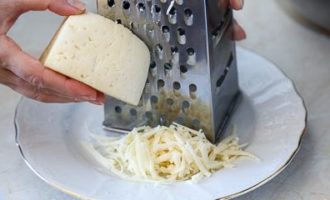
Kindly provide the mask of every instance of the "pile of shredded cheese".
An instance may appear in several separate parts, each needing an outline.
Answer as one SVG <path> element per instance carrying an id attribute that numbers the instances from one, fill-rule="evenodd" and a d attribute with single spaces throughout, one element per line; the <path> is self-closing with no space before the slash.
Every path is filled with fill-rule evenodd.
<path id="1" fill-rule="evenodd" d="M 215 145 L 209 142 L 202 131 L 196 131 L 175 123 L 169 127 L 159 126 L 154 128 L 146 127 L 136 128 L 127 135 L 122 137 L 93 136 L 97 144 L 93 145 L 89 144 L 85 146 L 95 159 L 103 165 L 107 169 L 124 179 L 136 181 L 167 182 L 173 182 L 186 180 L 199 181 L 204 177 L 208 177 L 214 172 L 222 168 L 233 167 L 233 161 L 242 156 L 252 158 L 256 158 L 255 156 L 242 150 L 243 146 L 238 144 L 238 137 L 230 136 L 223 140 L 217 145 Z"/>

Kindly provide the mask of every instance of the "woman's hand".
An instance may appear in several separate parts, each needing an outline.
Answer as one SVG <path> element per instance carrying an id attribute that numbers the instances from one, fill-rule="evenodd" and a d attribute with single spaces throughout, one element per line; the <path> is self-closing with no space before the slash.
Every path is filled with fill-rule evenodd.
<path id="1" fill-rule="evenodd" d="M 25 96 L 42 102 L 75 102 L 88 101 L 97 104 L 102 104 L 104 101 L 104 95 L 89 87 L 79 82 L 57 73 L 44 67 L 39 61 L 22 50 L 7 34 L 10 29 L 20 15 L 28 11 L 45 10 L 49 10 L 57 14 L 64 16 L 79 14 L 83 13 L 85 10 L 85 5 L 78 0 L 0 0 L 0 83 L 4 84 Z"/>
<path id="2" fill-rule="evenodd" d="M 219 0 L 220 5 L 223 7 L 227 7 L 229 2 L 231 8 L 233 8 L 235 10 L 241 10 L 243 8 L 244 4 L 244 0 Z M 234 20 L 233 31 L 234 29 L 233 35 L 234 33 L 233 38 L 238 41 L 246 38 L 246 34 L 243 28 L 238 24 L 236 20 Z"/>
<path id="3" fill-rule="evenodd" d="M 104 101 L 104 95 L 89 87 L 79 82 L 59 74 L 46 68 L 36 59 L 24 52 L 12 39 L 7 36 L 7 33 L 20 15 L 31 10 L 50 10 L 55 13 L 65 16 L 84 13 L 85 9 L 85 5 L 78 0 L 0 0 L 0 83 L 4 84 L 8 86 L 27 97 L 44 102 L 74 102 L 87 101 L 101 105 Z M 244 31 L 235 20 L 234 27 L 234 39 L 239 41 L 247 37 Z M 236 10 L 242 9 L 243 5 L 243 0 L 229 0 L 231 7 Z M 222 3 L 228 4 L 228 0 L 218 0 Z"/>

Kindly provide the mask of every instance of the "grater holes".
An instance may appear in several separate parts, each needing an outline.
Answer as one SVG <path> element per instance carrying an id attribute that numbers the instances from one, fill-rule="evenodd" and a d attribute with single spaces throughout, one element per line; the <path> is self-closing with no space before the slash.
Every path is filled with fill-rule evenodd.
<path id="1" fill-rule="evenodd" d="M 181 107 L 183 112 L 186 113 L 188 112 L 190 105 L 191 104 L 187 101 L 184 101 L 183 100 L 182 105 Z"/>
<path id="2" fill-rule="evenodd" d="M 182 85 L 178 82 L 174 82 L 173 85 L 173 89 L 176 90 L 180 90 L 181 86 Z"/>
<path id="3" fill-rule="evenodd" d="M 190 65 L 195 65 L 196 61 L 196 54 L 194 49 L 192 48 L 188 48 L 186 51 L 188 55 L 187 64 Z"/>
<path id="4" fill-rule="evenodd" d="M 190 83 L 189 88 L 190 97 L 194 99 L 196 98 L 197 86 L 195 84 L 191 84 Z"/>
<path id="5" fill-rule="evenodd" d="M 180 68 L 180 72 L 184 74 L 188 72 L 188 68 L 184 65 L 181 65 Z"/>
<path id="6" fill-rule="evenodd" d="M 200 120 L 197 119 L 193 119 L 192 122 L 192 128 L 196 130 L 200 129 L 201 125 L 201 124 Z"/>
<path id="7" fill-rule="evenodd" d="M 158 97 L 154 95 L 150 97 L 150 100 L 152 104 L 157 104 L 158 102 Z"/>
<path id="8" fill-rule="evenodd" d="M 194 84 L 190 84 L 189 87 L 190 92 L 194 92 L 194 94 L 197 90 L 197 86 Z"/>
<path id="9" fill-rule="evenodd" d="M 229 60 L 228 58 L 227 65 L 225 66 L 230 67 L 232 64 L 233 60 L 234 60 L 233 54 L 231 51 L 230 55 Z"/>
<path id="10" fill-rule="evenodd" d="M 179 51 L 178 47 L 174 46 L 172 47 L 171 48 L 171 53 L 172 57 L 171 59 L 171 63 L 174 64 L 174 65 L 179 63 Z"/>
<path id="11" fill-rule="evenodd" d="M 231 66 L 234 59 L 233 54 L 232 52 L 231 52 L 227 62 L 226 67 L 223 73 L 219 78 L 216 83 L 216 87 L 220 87 L 223 83 L 229 71 L 229 67 Z"/>
<path id="12" fill-rule="evenodd" d="M 180 27 L 177 29 L 177 37 L 178 43 L 182 45 L 186 43 L 186 34 L 185 29 L 184 29 Z"/>
<path id="13" fill-rule="evenodd" d="M 122 4 L 122 8 L 125 10 L 129 10 L 130 8 L 130 3 L 127 1 L 123 1 Z"/>
<path id="14" fill-rule="evenodd" d="M 114 7 L 115 5 L 115 0 L 108 0 L 107 3 L 110 8 Z"/>
<path id="15" fill-rule="evenodd" d="M 184 15 L 187 17 L 191 17 L 192 15 L 192 10 L 190 9 L 185 9 L 184 11 Z"/>
<path id="16" fill-rule="evenodd" d="M 150 65 L 151 70 L 152 69 L 155 69 L 156 68 L 156 64 L 153 60 Z"/>
<path id="17" fill-rule="evenodd" d="M 137 22 L 132 22 L 131 21 L 130 26 L 132 30 L 137 30 L 138 29 L 138 25 Z"/>
<path id="18" fill-rule="evenodd" d="M 140 12 L 144 12 L 146 8 L 144 3 L 138 3 L 137 6 L 137 10 Z"/>
<path id="19" fill-rule="evenodd" d="M 184 118 L 180 116 L 178 117 L 177 117 L 175 121 L 177 121 L 175 122 L 181 125 L 185 124 L 184 123 Z"/>
<path id="20" fill-rule="evenodd" d="M 225 77 L 224 73 L 223 75 L 221 75 L 219 79 L 218 79 L 216 83 L 216 87 L 220 87 L 222 84 L 225 78 Z"/>
<path id="21" fill-rule="evenodd" d="M 114 110 L 115 110 L 116 113 L 120 114 L 122 112 L 122 108 L 119 106 L 115 106 Z"/>
<path id="22" fill-rule="evenodd" d="M 169 14 L 172 15 L 176 15 L 177 11 L 175 7 L 173 7 L 169 10 Z"/>
<path id="23" fill-rule="evenodd" d="M 137 116 L 137 110 L 133 108 L 131 110 L 130 108 L 130 112 L 129 110 L 131 116 Z"/>
<path id="24" fill-rule="evenodd" d="M 153 5 L 152 8 L 152 16 L 154 21 L 159 22 L 161 18 L 161 7 L 158 5 Z"/>
<path id="25" fill-rule="evenodd" d="M 124 15 L 127 15 L 125 16 L 129 15 L 130 9 L 130 2 L 126 1 L 123 1 L 122 4 L 123 11 Z"/>
<path id="26" fill-rule="evenodd" d="M 184 65 L 181 65 L 180 68 L 180 72 L 181 78 L 186 78 L 186 73 L 188 72 L 188 68 Z"/>
<path id="27" fill-rule="evenodd" d="M 153 77 L 155 77 L 157 73 L 156 63 L 153 61 L 150 63 L 150 72 Z"/>
<path id="28" fill-rule="evenodd" d="M 178 53 L 179 49 L 178 51 L 178 47 L 174 46 L 172 47 L 171 48 L 171 53 L 173 54 Z"/>
<path id="29" fill-rule="evenodd" d="M 188 56 L 191 56 L 195 54 L 195 50 L 192 48 L 188 48 L 187 51 Z"/>
<path id="30" fill-rule="evenodd" d="M 174 105 L 174 100 L 171 98 L 167 98 L 166 101 L 167 105 L 172 106 Z"/>
<path id="31" fill-rule="evenodd" d="M 165 41 L 168 42 L 170 41 L 170 28 L 167 26 L 163 26 L 162 29 L 162 31 Z"/>
<path id="32" fill-rule="evenodd" d="M 172 66 L 170 63 L 165 63 L 164 66 L 164 72 L 166 77 L 167 77 L 171 76 Z"/>
<path id="33" fill-rule="evenodd" d="M 221 21 L 213 31 L 211 31 L 212 35 L 214 38 L 220 35 L 221 34 L 221 30 L 222 30 L 224 25 L 224 21 Z"/>
<path id="34" fill-rule="evenodd" d="M 162 89 L 165 85 L 165 84 L 164 80 L 160 79 L 157 81 L 157 84 L 158 90 Z"/>
<path id="35" fill-rule="evenodd" d="M 178 23 L 177 22 L 177 11 L 175 7 L 173 7 L 169 10 L 168 15 L 168 19 L 169 23 L 174 24 Z"/>
<path id="36" fill-rule="evenodd" d="M 162 28 L 162 32 L 165 33 L 169 33 L 170 31 L 169 27 L 167 26 L 163 26 Z"/>
<path id="37" fill-rule="evenodd" d="M 173 92 L 175 96 L 180 96 L 181 95 L 180 92 L 181 84 L 179 82 L 175 81 L 173 84 Z"/>
<path id="38" fill-rule="evenodd" d="M 172 70 L 172 65 L 169 63 L 165 63 L 164 66 L 165 70 Z"/>
<path id="39" fill-rule="evenodd" d="M 160 13 L 161 11 L 161 7 L 159 5 L 155 5 L 152 7 L 152 11 L 155 13 Z"/>
<path id="40" fill-rule="evenodd" d="M 184 19 L 185 23 L 187 26 L 191 26 L 193 23 L 193 14 L 191 9 L 185 9 L 184 12 Z"/>
<path id="41" fill-rule="evenodd" d="M 176 4 L 181 5 L 183 5 L 183 0 L 175 0 Z"/>
<path id="42" fill-rule="evenodd" d="M 154 37 L 154 35 L 155 33 L 153 24 L 147 24 L 146 26 L 147 34 L 150 40 L 151 38 L 151 41 Z"/>
<path id="43" fill-rule="evenodd" d="M 155 52 L 157 57 L 161 60 L 163 59 L 163 54 L 164 54 L 163 50 L 163 46 L 161 44 L 157 44 L 155 47 Z"/>
<path id="44" fill-rule="evenodd" d="M 174 103 L 176 102 L 171 98 L 167 98 L 166 101 L 167 107 L 169 111 L 173 111 L 175 106 Z"/>

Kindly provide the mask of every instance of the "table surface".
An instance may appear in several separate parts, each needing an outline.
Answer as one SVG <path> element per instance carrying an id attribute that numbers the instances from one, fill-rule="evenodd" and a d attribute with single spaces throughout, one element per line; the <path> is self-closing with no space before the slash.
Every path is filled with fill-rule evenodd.
<path id="1" fill-rule="evenodd" d="M 303 141 L 301 150 L 287 169 L 268 183 L 252 192 L 238 198 L 236 200 L 297 200 L 330 200 L 330 105 L 330 36 L 320 32 L 313 27 L 306 24 L 291 8 L 285 0 L 268 0 L 266 5 L 265 0 L 248 0 L 243 11 L 236 13 L 236 18 L 246 29 L 248 36 L 246 40 L 238 44 L 260 54 L 275 63 L 295 82 L 297 89 L 305 101 L 309 115 L 307 133 Z M 73 198 L 54 189 L 38 178 L 25 164 L 21 158 L 15 143 L 13 121 L 15 108 L 20 96 L 6 87 L 0 86 L 0 200 L 6 199 L 21 200 L 46 200 L 73 200 Z M 41 12 L 30 12 L 20 18 L 10 34 L 22 47 L 26 51 L 38 57 L 54 32 L 61 18 L 52 14 Z M 88 5 L 94 2 L 89 0 Z"/>

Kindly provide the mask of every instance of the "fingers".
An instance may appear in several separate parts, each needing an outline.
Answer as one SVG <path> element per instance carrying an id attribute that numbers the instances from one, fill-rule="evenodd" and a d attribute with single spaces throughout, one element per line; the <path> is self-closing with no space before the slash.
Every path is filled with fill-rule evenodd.
<path id="1" fill-rule="evenodd" d="M 99 92 L 97 92 L 97 96 L 96 101 L 92 101 L 91 103 L 98 104 L 99 105 L 103 105 L 105 102 L 105 95 L 103 93 Z"/>
<path id="2" fill-rule="evenodd" d="M 62 94 L 65 96 L 78 98 L 79 99 L 89 101 L 95 101 L 97 98 L 97 91 L 79 82 L 72 79 L 68 78 L 53 71 L 44 67 L 39 61 L 35 59 L 21 51 L 16 56 L 15 60 L 11 60 L 11 68 L 10 66 L 11 71 L 24 80 L 30 83 L 30 84 L 39 88 L 47 88 Z"/>
<path id="3" fill-rule="evenodd" d="M 30 10 L 44 10 L 48 9 L 60 15 L 71 15 L 83 13 L 85 10 L 85 5 L 78 0 L 11 0 L 3 9 L 7 13 L 0 13 L 0 20 L 4 23 L 0 23 L 0 68 L 5 68 L 13 73 L 13 76 L 20 80 L 26 84 L 12 84 L 17 81 L 6 81 L 0 80 L 5 84 L 24 94 L 26 96 L 45 102 L 54 102 L 87 101 L 98 104 L 104 104 L 104 95 L 88 86 L 72 79 L 45 68 L 39 61 L 22 51 L 18 45 L 5 34 L 9 29 L 19 15 Z"/>
<path id="4" fill-rule="evenodd" d="M 227 9 L 229 6 L 229 0 L 218 0 L 218 4 L 219 8 L 223 9 Z"/>
<path id="5" fill-rule="evenodd" d="M 244 4 L 244 0 L 218 0 L 219 6 L 221 8 L 226 8 L 229 6 L 234 9 L 237 10 L 239 10 L 243 8 Z M 243 28 L 238 24 L 236 20 L 234 20 L 233 27 L 233 32 L 232 39 L 238 41 L 242 40 L 246 38 L 246 34 Z"/>
<path id="6" fill-rule="evenodd" d="M 47 89 L 39 88 L 36 87 L 21 79 L 11 72 L 5 69 L 0 68 L 0 83 L 5 85 L 26 97 L 29 98 L 42 102 L 47 103 L 61 103 L 78 102 L 82 102 L 81 100 L 73 98 L 66 97 L 53 91 Z M 91 103 L 98 105 L 102 105 L 103 103 L 104 102 L 94 101 L 88 101 Z M 102 93 L 101 95 L 100 93 L 100 99 L 104 98 Z"/>
<path id="7" fill-rule="evenodd" d="M 72 102 L 75 100 L 68 98 L 59 96 L 49 91 L 41 89 L 41 90 L 38 89 L 29 84 L 23 80 L 14 75 L 13 73 L 5 69 L 0 69 L 0 83 L 5 85 L 18 92 L 24 96 L 29 98 L 44 102 L 55 103 L 53 102 L 62 103 Z"/>
<path id="8" fill-rule="evenodd" d="M 94 89 L 84 84 L 77 81 L 64 76 L 46 68 L 37 60 L 24 52 L 7 36 L 2 36 L 0 39 L 0 58 L 2 65 L 12 72 L 17 76 L 22 79 L 34 86 L 40 89 L 46 89 L 56 92 L 62 96 L 79 101 L 88 101 L 99 102 L 99 104 L 104 103 L 104 97 L 100 94 Z"/>
<path id="9" fill-rule="evenodd" d="M 238 41 L 242 40 L 246 38 L 246 34 L 244 30 L 238 23 L 235 19 L 233 25 L 233 39 L 237 41 Z M 239 10 L 243 8 L 244 4 L 244 0 L 230 0 L 231 7 L 236 10 Z"/>
<path id="10" fill-rule="evenodd" d="M 24 13 L 25 12 L 31 10 L 44 10 L 48 9 L 52 11 L 57 14 L 65 16 L 77 14 L 80 14 L 84 12 L 86 8 L 85 9 L 85 4 L 83 3 L 79 0 L 18 0 L 22 3 L 19 4 Z"/>
<path id="11" fill-rule="evenodd" d="M 230 0 L 230 4 L 233 9 L 237 10 L 241 10 L 243 8 L 244 4 L 244 0 Z"/>
<path id="12" fill-rule="evenodd" d="M 233 25 L 233 39 L 237 41 L 238 41 L 242 40 L 246 38 L 246 34 L 244 30 L 238 23 L 235 19 Z"/>

